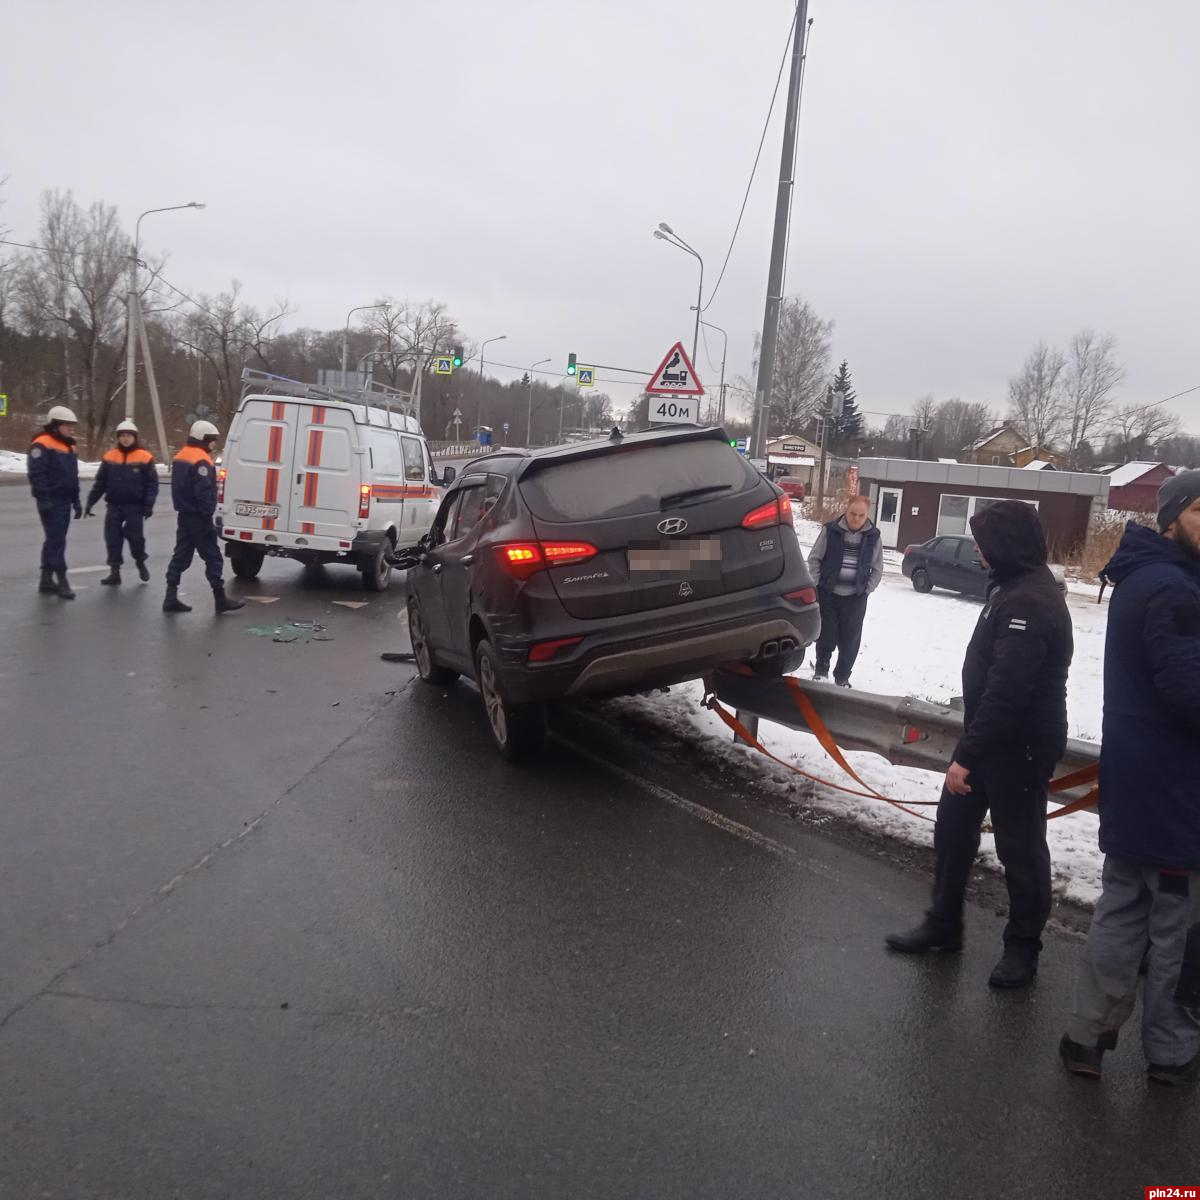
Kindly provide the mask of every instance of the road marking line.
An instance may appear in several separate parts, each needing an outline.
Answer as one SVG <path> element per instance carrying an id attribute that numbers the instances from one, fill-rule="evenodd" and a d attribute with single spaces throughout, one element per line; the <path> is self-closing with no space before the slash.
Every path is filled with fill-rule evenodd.
<path id="1" fill-rule="evenodd" d="M 340 600 L 336 600 L 331 603 L 352 609 L 357 609 L 368 606 L 369 602 L 348 601 Z"/>
<path id="2" fill-rule="evenodd" d="M 261 604 L 268 604 L 276 602 L 281 598 L 277 596 L 261 596 L 241 595 L 240 598 L 244 600 Z"/>
<path id="3" fill-rule="evenodd" d="M 820 869 L 820 864 L 816 864 L 790 847 L 759 832 L 620 767 L 556 733 L 555 737 L 574 754 L 615 775 L 627 783 L 682 811 L 742 840 L 798 865 Z"/>

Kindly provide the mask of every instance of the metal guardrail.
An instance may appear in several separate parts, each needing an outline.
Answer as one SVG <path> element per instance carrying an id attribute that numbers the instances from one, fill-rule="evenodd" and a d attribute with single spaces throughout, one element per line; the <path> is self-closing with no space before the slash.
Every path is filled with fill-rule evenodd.
<path id="1" fill-rule="evenodd" d="M 805 680 L 802 688 L 841 748 L 872 751 L 897 764 L 941 772 L 950 764 L 955 746 L 962 733 L 962 712 L 909 697 L 888 696 Z M 719 672 L 713 676 L 712 686 L 718 699 L 727 706 L 800 731 L 809 731 L 783 679 Z M 1071 739 L 1055 773 L 1064 774 L 1098 762 L 1101 748 L 1093 743 Z M 1060 799 L 1082 795 L 1086 788 L 1060 794 Z"/>

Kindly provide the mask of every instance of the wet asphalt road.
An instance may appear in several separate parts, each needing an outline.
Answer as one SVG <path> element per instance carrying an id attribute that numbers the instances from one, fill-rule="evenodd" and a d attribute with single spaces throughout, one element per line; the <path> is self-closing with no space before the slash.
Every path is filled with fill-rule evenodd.
<path id="1" fill-rule="evenodd" d="M 920 913 L 927 881 L 743 799 L 709 762 L 645 744 L 596 709 L 562 716 L 544 761 L 508 768 L 491 751 L 473 688 L 429 689 L 376 654 L 404 645 L 399 592 L 367 597 L 350 570 L 305 575 L 292 563 L 268 563 L 258 583 L 232 590 L 279 600 L 214 619 L 197 564 L 185 581 L 197 612 L 169 620 L 158 611 L 170 520 L 151 522 L 154 584 L 104 589 L 93 572 L 73 604 L 34 594 L 32 507 L 24 490 L 0 487 L 0 1063 L 0 1197 L 543 1197 L 1140 1196 L 1145 1185 L 1197 1183 L 1197 1096 L 1146 1089 L 1133 1029 L 1098 1087 L 1065 1077 L 1053 1055 L 1068 1004 L 1076 942 L 1054 935 L 1034 991 L 996 996 L 985 987 L 1002 924 L 993 912 L 972 911 L 969 947 L 960 960 L 916 962 L 885 955 L 880 936 Z M 252 629 L 293 619 L 322 622 L 331 641 L 275 642 Z M 101 565 L 99 520 L 73 532 L 72 565 Z"/>

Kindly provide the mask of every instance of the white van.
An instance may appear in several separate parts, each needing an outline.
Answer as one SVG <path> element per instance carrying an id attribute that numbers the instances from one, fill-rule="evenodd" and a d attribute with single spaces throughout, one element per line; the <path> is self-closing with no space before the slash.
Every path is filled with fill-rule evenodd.
<path id="1" fill-rule="evenodd" d="M 245 580 L 256 578 L 267 555 L 290 557 L 306 564 L 345 563 L 359 568 L 368 590 L 385 591 L 391 579 L 389 556 L 397 545 L 411 545 L 429 530 L 441 499 L 440 480 L 406 395 L 376 386 L 369 392 L 343 392 L 246 370 L 244 394 L 227 436 L 218 471 L 217 522 L 234 575 Z M 371 400 L 387 402 L 390 408 L 377 407 Z"/>

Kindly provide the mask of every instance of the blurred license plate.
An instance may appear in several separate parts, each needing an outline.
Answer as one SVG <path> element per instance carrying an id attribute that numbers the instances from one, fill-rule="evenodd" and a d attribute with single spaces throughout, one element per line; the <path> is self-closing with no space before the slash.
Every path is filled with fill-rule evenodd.
<path id="1" fill-rule="evenodd" d="M 660 542 L 633 544 L 628 551 L 630 572 L 686 572 L 704 564 L 719 564 L 721 560 L 721 544 L 718 538 L 702 539 L 673 539 Z"/>
<path id="2" fill-rule="evenodd" d="M 235 514 L 239 516 L 271 518 L 279 518 L 279 505 L 274 505 L 244 502 L 238 502 L 235 506 Z"/>

